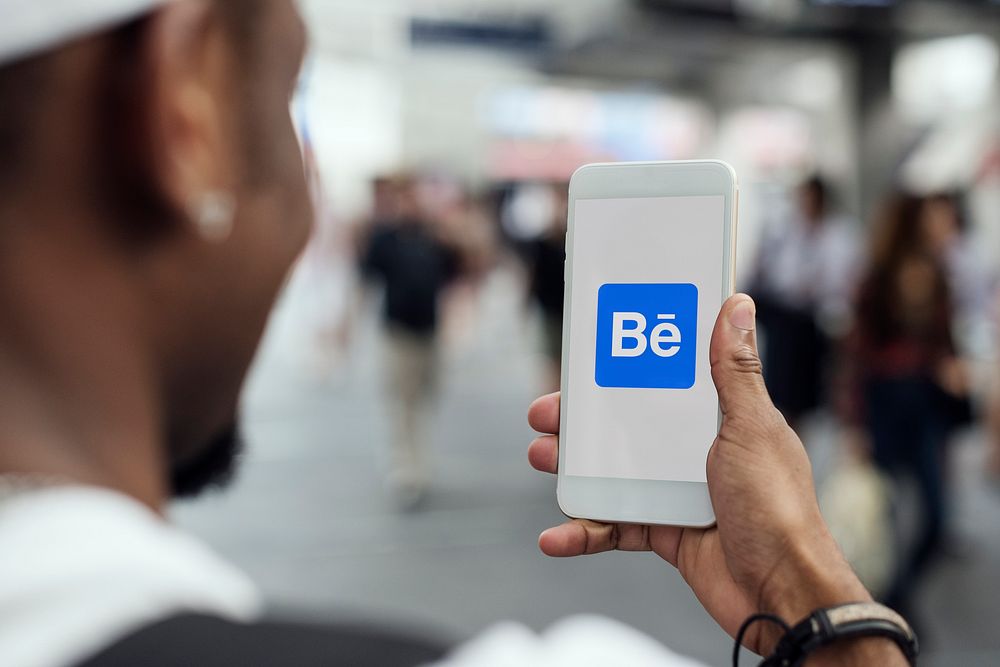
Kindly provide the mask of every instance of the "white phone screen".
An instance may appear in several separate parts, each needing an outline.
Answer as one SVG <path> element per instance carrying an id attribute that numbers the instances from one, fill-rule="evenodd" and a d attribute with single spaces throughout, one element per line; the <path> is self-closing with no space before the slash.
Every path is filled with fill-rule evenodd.
<path id="1" fill-rule="evenodd" d="M 565 474 L 574 476 L 706 483 L 706 458 L 718 430 L 718 398 L 710 374 L 709 341 L 723 299 L 725 199 L 722 195 L 578 200 L 575 205 L 571 243 L 572 265 L 567 382 Z"/>

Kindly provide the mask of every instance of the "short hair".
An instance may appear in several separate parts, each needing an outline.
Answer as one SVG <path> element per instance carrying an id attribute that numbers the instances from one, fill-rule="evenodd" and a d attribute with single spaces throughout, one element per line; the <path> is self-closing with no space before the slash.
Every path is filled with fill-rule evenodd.
<path id="1" fill-rule="evenodd" d="M 813 174 L 801 183 L 801 189 L 809 193 L 815 197 L 816 201 L 821 209 L 825 210 L 829 203 L 830 193 L 830 189 L 825 179 L 820 174 Z"/>
<path id="2" fill-rule="evenodd" d="M 0 184 L 4 184 L 11 179 L 28 157 L 26 153 L 30 145 L 34 129 L 32 121 L 33 112 L 43 100 L 47 97 L 51 83 L 51 59 L 43 56 L 19 61 L 0 68 L 0 154 L 3 158 L 0 162 Z"/>

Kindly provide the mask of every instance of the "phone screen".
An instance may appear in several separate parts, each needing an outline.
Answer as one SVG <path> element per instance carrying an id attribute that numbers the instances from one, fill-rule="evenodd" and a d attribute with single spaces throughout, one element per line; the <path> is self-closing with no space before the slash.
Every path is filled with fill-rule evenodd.
<path id="1" fill-rule="evenodd" d="M 718 397 L 710 375 L 709 340 L 723 300 L 725 249 L 725 198 L 720 195 L 576 200 L 570 250 L 572 258 L 567 382 L 565 474 L 574 476 L 706 483 L 706 458 L 718 430 Z"/>

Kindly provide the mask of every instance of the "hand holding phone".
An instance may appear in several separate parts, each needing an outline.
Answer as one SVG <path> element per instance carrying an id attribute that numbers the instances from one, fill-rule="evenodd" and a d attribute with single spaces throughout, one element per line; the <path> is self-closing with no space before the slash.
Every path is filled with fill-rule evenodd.
<path id="1" fill-rule="evenodd" d="M 819 607 L 872 599 L 846 562 L 820 514 L 813 484 L 810 463 L 801 442 L 772 404 L 764 384 L 756 343 L 753 301 L 741 294 L 725 302 L 710 338 L 711 376 L 718 393 L 723 415 L 721 427 L 708 456 L 707 483 L 718 525 L 708 528 L 597 522 L 579 518 L 543 532 L 539 540 L 540 549 L 549 556 L 568 557 L 614 550 L 653 551 L 677 568 L 703 605 L 724 630 L 734 636 L 741 622 L 756 612 L 775 613 L 789 620 L 798 620 Z M 531 444 L 528 457 L 532 465 L 543 472 L 556 473 L 559 461 L 560 396 L 556 393 L 538 400 L 529 409 L 529 421 L 534 429 L 544 434 Z M 769 654 L 780 630 L 757 624 L 745 639 L 747 647 L 760 654 Z"/>

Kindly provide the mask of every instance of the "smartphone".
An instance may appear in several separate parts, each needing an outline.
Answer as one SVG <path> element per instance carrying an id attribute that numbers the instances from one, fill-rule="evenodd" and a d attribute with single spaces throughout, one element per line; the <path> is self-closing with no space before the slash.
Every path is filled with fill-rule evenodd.
<path id="1" fill-rule="evenodd" d="M 722 303 L 733 293 L 738 197 L 735 170 L 721 161 L 590 164 L 576 171 L 570 182 L 562 363 L 558 503 L 566 516 L 612 522 L 708 527 L 716 520 L 707 490 L 706 457 L 717 435 L 721 417 L 717 394 L 710 373 L 709 342 Z"/>

